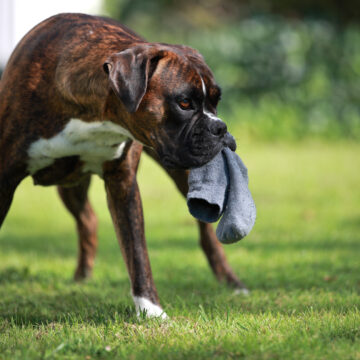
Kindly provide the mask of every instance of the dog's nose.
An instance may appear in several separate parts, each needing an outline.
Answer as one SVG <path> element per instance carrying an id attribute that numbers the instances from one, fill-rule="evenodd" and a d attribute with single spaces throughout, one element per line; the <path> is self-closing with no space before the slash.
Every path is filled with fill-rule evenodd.
<path id="1" fill-rule="evenodd" d="M 210 128 L 211 133 L 216 136 L 220 137 L 226 134 L 227 132 L 227 127 L 225 123 L 221 121 L 217 120 L 215 121 L 213 121 Z"/>

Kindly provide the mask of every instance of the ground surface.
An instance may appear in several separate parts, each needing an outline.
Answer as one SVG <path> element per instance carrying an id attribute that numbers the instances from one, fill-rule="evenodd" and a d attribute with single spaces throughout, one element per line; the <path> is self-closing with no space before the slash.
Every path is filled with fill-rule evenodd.
<path id="1" fill-rule="evenodd" d="M 197 243 L 197 231 L 183 201 L 159 168 L 149 160 L 143 161 L 139 180 L 143 195 L 148 243 L 154 276 L 163 306 L 172 320 L 165 322 L 136 319 L 129 291 L 129 282 L 106 207 L 102 183 L 98 179 L 92 183 L 91 197 L 100 219 L 100 246 L 93 279 L 83 285 L 73 284 L 72 277 L 76 259 L 76 239 L 72 220 L 58 200 L 54 188 L 35 188 L 28 179 L 19 188 L 12 208 L 0 233 L 0 359 L 68 358 L 73 359 L 118 358 L 161 359 L 241 358 L 252 359 L 360 359 L 360 145 L 305 143 L 297 145 L 260 145 L 251 143 L 238 150 L 249 169 L 251 189 L 258 209 L 258 219 L 252 234 L 239 243 L 226 247 L 229 260 L 236 272 L 251 290 L 251 297 L 235 296 L 232 291 L 216 282 Z"/>

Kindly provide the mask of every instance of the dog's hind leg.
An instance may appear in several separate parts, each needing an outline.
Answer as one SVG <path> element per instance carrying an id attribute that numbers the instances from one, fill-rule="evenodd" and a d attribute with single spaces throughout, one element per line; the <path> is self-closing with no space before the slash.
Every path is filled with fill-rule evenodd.
<path id="1" fill-rule="evenodd" d="M 230 286 L 236 289 L 240 293 L 247 294 L 248 291 L 244 283 L 240 281 L 231 268 L 227 261 L 225 253 L 221 244 L 218 240 L 211 224 L 197 221 L 200 235 L 200 244 L 207 258 L 209 264 L 216 278 L 221 282 L 225 282 Z M 188 172 L 183 170 L 171 170 L 163 168 L 173 180 L 181 193 L 186 197 L 188 190 Z M 162 166 L 154 152 L 147 148 L 144 149 L 148 155 L 149 155 Z"/>
<path id="2" fill-rule="evenodd" d="M 203 250 L 206 256 L 210 266 L 217 279 L 221 282 L 226 282 L 230 286 L 236 289 L 240 293 L 247 294 L 248 291 L 244 283 L 240 281 L 231 268 L 226 258 L 223 248 L 221 244 L 218 240 L 211 224 L 197 221 L 200 234 L 200 243 Z M 175 183 L 177 181 L 174 179 Z"/>
<path id="3" fill-rule="evenodd" d="M 228 263 L 225 253 L 221 244 L 218 240 L 211 224 L 197 221 L 200 235 L 200 244 L 207 258 L 209 264 L 216 278 L 221 282 L 225 282 L 230 286 L 240 290 L 243 293 L 247 293 L 246 287 L 237 277 Z M 187 177 L 188 179 L 188 172 L 179 170 L 166 170 L 167 172 L 174 181 L 181 193 L 186 197 L 188 190 Z"/>
<path id="4" fill-rule="evenodd" d="M 91 276 L 98 243 L 97 236 L 97 218 L 88 199 L 88 190 L 91 178 L 89 175 L 78 184 L 72 187 L 58 187 L 58 192 L 63 202 L 75 219 L 77 227 L 78 237 L 78 244 L 79 248 L 78 253 L 78 262 L 76 271 L 74 276 L 75 280 L 80 281 L 85 279 Z"/>

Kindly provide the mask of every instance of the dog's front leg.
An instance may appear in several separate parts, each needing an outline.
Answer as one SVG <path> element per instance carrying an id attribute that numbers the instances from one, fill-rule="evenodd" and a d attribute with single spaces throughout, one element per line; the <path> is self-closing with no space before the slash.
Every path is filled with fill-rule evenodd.
<path id="1" fill-rule="evenodd" d="M 133 299 L 135 304 L 138 316 L 142 312 L 150 317 L 153 316 L 167 318 L 166 314 L 160 306 L 156 289 L 153 280 L 144 234 L 144 224 L 141 200 L 136 177 L 136 171 L 137 163 L 135 167 L 133 161 L 139 161 L 130 149 L 126 159 L 121 162 L 114 162 L 111 170 L 104 173 L 105 186 L 107 194 L 108 204 L 116 232 L 127 267 L 131 282 Z"/>
<path id="2" fill-rule="evenodd" d="M 13 199 L 13 196 L 16 189 L 25 176 L 25 171 L 11 172 L 12 171 L 7 172 L 1 168 L 2 163 L 2 159 L 0 155 L 0 229 L 7 214 Z M 0 149 L 1 151 L 1 146 Z"/>

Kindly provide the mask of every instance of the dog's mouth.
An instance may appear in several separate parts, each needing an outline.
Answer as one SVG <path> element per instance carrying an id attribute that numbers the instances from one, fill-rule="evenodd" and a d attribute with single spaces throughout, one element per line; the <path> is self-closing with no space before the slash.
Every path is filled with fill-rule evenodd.
<path id="1" fill-rule="evenodd" d="M 228 132 L 225 124 L 218 118 L 214 119 L 204 115 L 194 117 L 188 122 L 176 127 L 164 126 L 153 133 L 152 139 L 154 140 L 153 147 L 160 161 L 165 168 L 172 169 L 189 169 L 203 166 L 210 161 L 225 147 L 229 147 L 232 151 L 236 151 L 236 142 L 233 136 Z"/>
<path id="2" fill-rule="evenodd" d="M 224 137 L 223 141 L 223 145 L 228 147 L 234 152 L 236 151 L 237 145 L 234 137 L 228 132 L 227 132 Z"/>
<path id="3" fill-rule="evenodd" d="M 162 149 L 158 151 L 158 155 L 163 166 L 169 169 L 189 169 L 203 166 L 211 160 L 225 147 L 229 147 L 232 151 L 236 151 L 236 142 L 233 136 L 228 132 L 220 139 L 215 139 L 211 137 L 206 140 L 199 141 L 199 139 L 191 142 L 187 142 L 178 147 L 170 146 Z"/>

